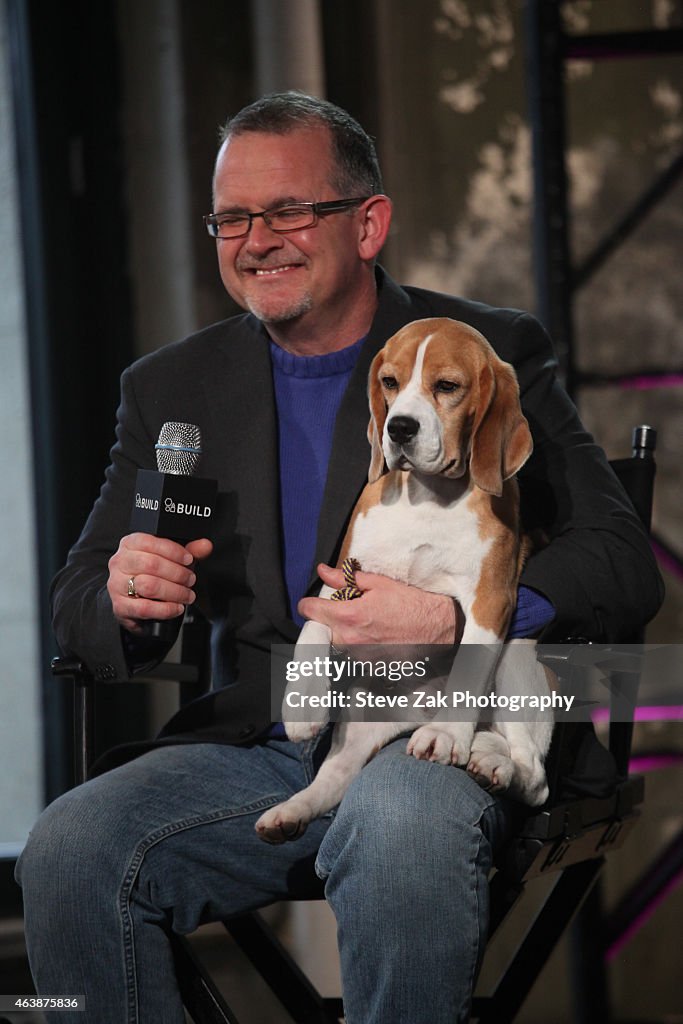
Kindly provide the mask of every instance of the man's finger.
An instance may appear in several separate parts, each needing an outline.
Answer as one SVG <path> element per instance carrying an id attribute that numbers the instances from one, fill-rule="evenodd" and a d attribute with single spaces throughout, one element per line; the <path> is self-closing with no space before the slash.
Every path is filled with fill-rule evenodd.
<path id="1" fill-rule="evenodd" d="M 346 577 L 341 569 L 334 568 L 323 563 L 317 567 L 318 573 L 323 582 L 334 589 L 338 589 L 347 585 Z M 357 570 L 354 574 L 358 588 L 363 591 L 374 589 L 386 581 L 392 584 L 397 584 L 397 581 L 393 580 L 388 577 L 374 573 L 363 572 L 362 570 Z M 402 587 L 406 584 L 400 584 Z"/>
<path id="2" fill-rule="evenodd" d="M 332 627 L 341 621 L 346 621 L 348 613 L 348 603 L 331 601 L 326 599 L 315 597 L 307 597 L 300 600 L 297 607 L 300 615 L 304 618 L 313 620 L 327 626 Z"/>
<path id="3" fill-rule="evenodd" d="M 328 607 L 332 602 L 315 597 L 307 597 L 301 599 L 298 603 L 297 609 L 300 615 L 306 619 L 311 619 L 324 625 L 329 625 L 327 619 Z"/>
<path id="4" fill-rule="evenodd" d="M 184 546 L 172 540 L 143 533 L 136 533 L 125 536 L 121 541 L 119 550 L 123 549 L 134 552 L 145 552 L 179 564 L 189 565 L 193 557 Z"/>
<path id="5" fill-rule="evenodd" d="M 157 602 L 181 603 L 185 605 L 193 603 L 197 597 L 193 588 L 196 582 L 196 576 L 188 570 L 182 570 L 183 574 L 190 572 L 186 580 L 176 582 L 169 578 L 163 578 L 142 574 L 134 574 L 127 577 L 123 576 L 120 581 L 121 591 L 122 596 L 138 601 L 142 598 Z"/>
<path id="6" fill-rule="evenodd" d="M 185 545 L 186 550 L 192 557 L 196 561 L 200 561 L 208 557 L 213 552 L 213 543 L 206 538 L 202 538 L 191 541 Z"/>
<path id="7" fill-rule="evenodd" d="M 172 602 L 164 602 L 151 599 L 140 598 L 138 599 L 125 599 L 120 602 L 119 618 L 135 622 L 139 622 L 150 619 L 157 620 L 163 620 L 176 618 L 184 613 L 186 605 Z"/>
<path id="8" fill-rule="evenodd" d="M 335 589 L 345 585 L 344 575 L 341 569 L 337 569 L 325 564 L 318 565 L 318 574 L 323 583 Z"/>

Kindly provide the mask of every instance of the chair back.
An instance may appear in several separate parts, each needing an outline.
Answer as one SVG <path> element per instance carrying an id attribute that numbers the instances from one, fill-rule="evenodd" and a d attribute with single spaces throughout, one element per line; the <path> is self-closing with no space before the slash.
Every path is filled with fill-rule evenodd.
<path id="1" fill-rule="evenodd" d="M 657 439 L 657 429 L 647 425 L 641 425 L 634 428 L 632 436 L 632 457 L 611 461 L 611 466 L 627 493 L 643 525 L 649 533 L 651 526 L 656 465 L 654 455 Z M 628 774 L 628 765 L 632 743 L 635 708 L 640 677 L 639 672 L 614 673 L 611 678 L 611 699 L 609 737 L 609 748 L 615 760 L 620 777 L 625 778 Z M 644 642 L 645 631 L 644 627 L 624 639 L 626 644 L 638 645 Z M 637 661 L 637 653 L 633 651 L 633 657 Z"/>

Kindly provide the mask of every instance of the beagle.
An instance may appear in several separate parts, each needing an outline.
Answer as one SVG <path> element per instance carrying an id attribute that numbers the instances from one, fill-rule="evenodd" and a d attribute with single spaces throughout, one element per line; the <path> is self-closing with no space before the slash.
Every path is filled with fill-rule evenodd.
<path id="1" fill-rule="evenodd" d="M 519 495 L 515 475 L 532 453 L 531 433 L 520 408 L 518 383 L 513 368 L 499 358 L 485 338 L 471 326 L 446 318 L 431 318 L 410 323 L 393 336 L 373 360 L 369 377 L 371 463 L 368 481 L 353 512 L 340 555 L 340 562 L 352 556 L 364 571 L 383 574 L 428 591 L 450 595 L 460 603 L 466 620 L 460 644 L 477 646 L 467 650 L 468 689 L 483 693 L 493 685 L 496 692 L 548 694 L 546 672 L 536 661 L 534 640 L 503 643 L 516 602 L 516 591 L 527 547 L 519 525 Z M 406 750 L 414 757 L 463 767 L 483 786 L 535 806 L 544 803 L 548 793 L 543 763 L 552 735 L 552 712 L 535 722 L 505 722 L 489 712 L 487 722 L 453 721 L 439 710 L 428 722 L 358 722 L 342 720 L 335 724 L 329 753 L 310 787 L 265 812 L 255 826 L 262 839 L 275 843 L 299 837 L 309 822 L 337 805 L 354 777 L 377 750 L 401 733 L 412 732 Z M 293 658 L 304 661 L 311 644 L 330 647 L 330 628 L 310 620 L 303 629 Z M 284 721 L 289 738 L 298 742 L 315 736 L 330 716 L 321 709 L 310 722 Z M 307 693 L 321 695 L 329 689 L 329 679 L 322 674 L 306 679 Z M 323 585 L 321 597 L 332 597 L 332 589 Z M 302 682 L 287 687 L 302 690 Z"/>

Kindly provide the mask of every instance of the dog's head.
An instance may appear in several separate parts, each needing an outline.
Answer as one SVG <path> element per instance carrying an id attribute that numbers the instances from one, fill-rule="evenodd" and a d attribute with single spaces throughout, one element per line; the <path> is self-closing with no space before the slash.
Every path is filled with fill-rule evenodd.
<path id="1" fill-rule="evenodd" d="M 528 424 L 521 411 L 518 384 L 513 368 L 501 360 L 481 333 L 464 323 L 446 318 L 433 318 L 411 322 L 394 335 L 373 360 L 369 377 L 370 424 L 368 434 L 372 449 L 369 482 L 377 481 L 386 467 L 454 478 L 462 477 L 469 469 L 473 482 L 483 490 L 500 496 L 504 480 L 516 474 L 532 452 L 532 441 Z"/>

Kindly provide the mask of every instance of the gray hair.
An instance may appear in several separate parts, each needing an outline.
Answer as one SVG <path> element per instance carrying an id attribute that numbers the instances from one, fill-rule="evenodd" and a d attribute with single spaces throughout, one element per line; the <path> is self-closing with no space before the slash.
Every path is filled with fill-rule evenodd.
<path id="1" fill-rule="evenodd" d="M 326 127 L 330 133 L 334 166 L 331 184 L 341 196 L 366 196 L 383 193 L 382 179 L 374 143 L 358 122 L 341 108 L 327 101 L 295 91 L 267 94 L 245 107 L 227 120 L 220 133 L 221 144 L 233 137 L 252 132 L 287 134 L 298 129 Z"/>

